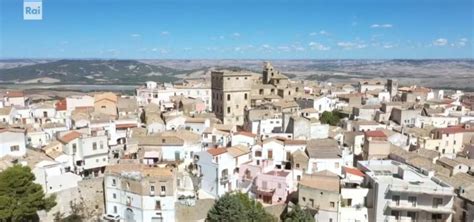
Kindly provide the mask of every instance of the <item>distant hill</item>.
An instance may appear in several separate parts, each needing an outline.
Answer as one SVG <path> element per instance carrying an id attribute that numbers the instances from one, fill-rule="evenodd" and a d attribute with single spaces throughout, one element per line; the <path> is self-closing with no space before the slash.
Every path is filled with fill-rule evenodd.
<path id="1" fill-rule="evenodd" d="M 117 83 L 124 84 L 130 84 L 143 83 L 144 81 L 151 80 L 162 82 L 172 82 L 180 79 L 175 76 L 186 72 L 184 71 L 158 65 L 147 64 L 133 60 L 58 60 L 56 61 L 41 63 L 35 63 L 9 68 L 0 69 L 0 82 L 29 83 L 35 82 L 40 83 L 49 83 L 53 82 L 58 83 L 91 84 L 112 84 Z"/>

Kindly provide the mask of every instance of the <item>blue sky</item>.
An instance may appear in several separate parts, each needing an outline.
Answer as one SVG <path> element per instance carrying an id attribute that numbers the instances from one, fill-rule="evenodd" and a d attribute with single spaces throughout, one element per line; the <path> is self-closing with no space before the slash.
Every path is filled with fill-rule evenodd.
<path id="1" fill-rule="evenodd" d="M 67 0 L 43 0 L 43 21 L 23 21 L 23 0 L 1 0 L 0 27 L 0 58 L 78 58 L 191 59 L 203 58 L 208 59 L 344 59 L 435 58 L 474 58 L 474 0 L 343 0 L 311 1 L 249 0 L 241 1 L 219 0 Z"/>

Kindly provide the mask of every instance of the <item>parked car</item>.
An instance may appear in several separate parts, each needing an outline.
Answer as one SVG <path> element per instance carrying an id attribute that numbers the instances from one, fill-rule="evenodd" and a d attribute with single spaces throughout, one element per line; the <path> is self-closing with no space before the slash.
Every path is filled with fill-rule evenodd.
<path id="1" fill-rule="evenodd" d="M 103 217 L 104 221 L 117 222 L 121 221 L 120 220 L 120 216 L 118 215 L 108 214 L 104 214 Z"/>

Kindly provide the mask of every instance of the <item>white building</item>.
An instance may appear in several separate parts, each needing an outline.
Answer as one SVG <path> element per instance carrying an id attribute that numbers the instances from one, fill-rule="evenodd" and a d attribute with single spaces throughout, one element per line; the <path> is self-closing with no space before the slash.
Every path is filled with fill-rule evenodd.
<path id="1" fill-rule="evenodd" d="M 35 176 L 35 182 L 41 185 L 46 193 L 54 193 L 59 191 L 68 189 L 73 188 L 78 186 L 78 182 L 83 179 L 81 177 L 71 172 L 66 172 L 67 166 L 62 163 L 54 161 L 42 161 L 35 165 L 35 167 L 32 171 Z"/>
<path id="2" fill-rule="evenodd" d="M 3 128 L 5 129 L 0 129 L 0 158 L 5 156 L 7 155 L 15 157 L 20 157 L 25 155 L 26 153 L 26 149 L 25 130 L 21 129 L 7 128 Z"/>
<path id="3" fill-rule="evenodd" d="M 367 199 L 367 208 L 374 208 L 369 213 L 369 221 L 450 221 L 452 220 L 454 196 L 454 188 L 434 177 L 432 172 L 423 172 L 404 164 L 390 160 L 371 160 L 369 161 L 358 161 L 358 168 L 367 175 L 364 185 L 372 189 Z"/>
<path id="4" fill-rule="evenodd" d="M 62 133 L 58 139 L 63 145 L 63 152 L 72 157 L 71 169 L 75 172 L 84 176 L 98 176 L 104 171 L 105 167 L 108 163 L 109 158 L 108 153 L 108 139 L 104 131 L 93 131 L 89 134 L 84 133 L 84 134 L 77 131 L 68 132 Z"/>
<path id="5" fill-rule="evenodd" d="M 220 197 L 226 193 L 231 191 L 237 189 L 238 177 L 238 173 L 236 170 L 236 163 L 235 154 L 229 153 L 227 148 L 212 148 L 195 154 L 194 158 L 198 174 L 202 176 L 201 183 L 201 189 L 212 196 L 216 198 Z"/>
<path id="6" fill-rule="evenodd" d="M 146 165 L 125 163 L 123 164 L 110 165 L 106 169 L 104 184 L 105 208 L 106 214 L 118 215 L 121 221 L 136 222 L 175 221 L 176 179 L 175 173 L 171 168 L 151 167 Z"/>
<path id="7" fill-rule="evenodd" d="M 136 96 L 138 104 L 142 106 L 152 103 L 159 105 L 162 110 L 165 110 L 165 105 L 171 103 L 171 96 L 183 96 L 191 98 L 198 98 L 202 100 L 206 105 L 207 111 L 212 109 L 211 89 L 210 85 L 203 80 L 197 81 L 190 80 L 186 80 L 181 84 L 172 84 L 166 83 L 162 85 L 158 85 L 156 82 L 150 81 L 146 82 L 145 85 L 137 89 L 136 90 Z"/>

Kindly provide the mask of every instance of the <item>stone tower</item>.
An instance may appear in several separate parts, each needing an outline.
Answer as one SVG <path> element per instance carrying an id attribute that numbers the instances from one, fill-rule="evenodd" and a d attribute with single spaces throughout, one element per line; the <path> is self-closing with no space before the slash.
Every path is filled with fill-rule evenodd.
<path id="1" fill-rule="evenodd" d="M 213 106 L 213 110 L 218 118 L 225 124 L 232 124 L 242 126 L 244 122 L 244 111 L 247 107 L 250 108 L 250 94 L 252 82 L 250 74 L 242 72 L 236 72 L 224 70 L 225 71 L 212 71 L 211 76 L 212 102 Z"/>
<path id="2" fill-rule="evenodd" d="M 387 81 L 387 89 L 390 94 L 391 97 L 393 98 L 398 92 L 398 82 L 397 80 L 389 79 Z"/>

